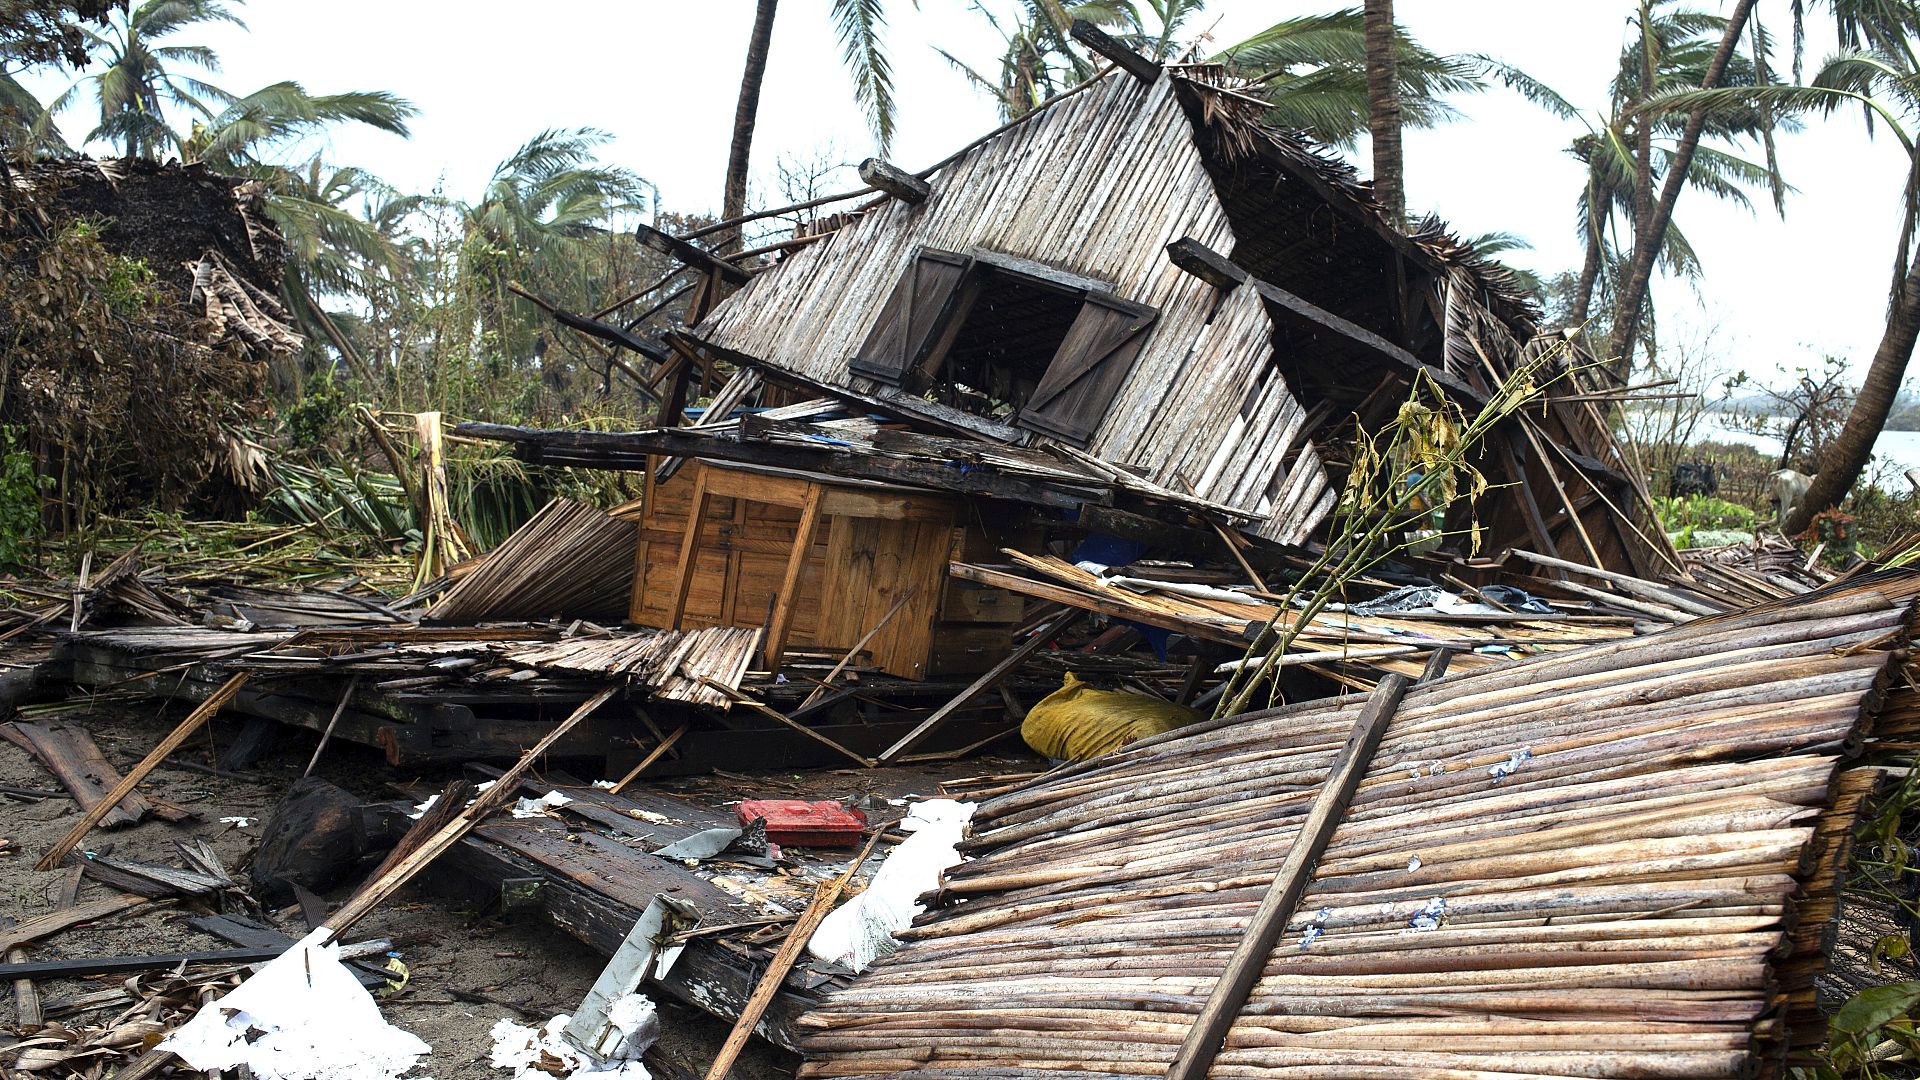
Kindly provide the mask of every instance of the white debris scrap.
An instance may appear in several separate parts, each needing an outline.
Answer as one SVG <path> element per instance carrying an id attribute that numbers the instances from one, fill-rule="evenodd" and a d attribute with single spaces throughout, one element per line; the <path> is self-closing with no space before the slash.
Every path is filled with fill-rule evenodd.
<path id="1" fill-rule="evenodd" d="M 1533 755 L 1530 748 L 1522 747 L 1511 752 L 1507 760 L 1496 764 L 1489 769 L 1489 775 L 1497 782 L 1503 780 L 1517 771 L 1523 763 L 1531 759 Z"/>
<path id="2" fill-rule="evenodd" d="M 369 993 L 338 959 L 339 946 L 321 943 L 330 932 L 323 927 L 302 939 L 231 992 L 209 1004 L 161 1044 L 197 1071 L 214 1071 L 246 1066 L 260 1080 L 388 1080 L 410 1071 L 431 1047 L 416 1035 L 387 1023 Z"/>
<path id="3" fill-rule="evenodd" d="M 536 1029 L 502 1018 L 490 1031 L 494 1044 L 489 1061 L 496 1068 L 513 1070 L 515 1080 L 550 1080 L 552 1076 L 607 1077 L 622 1080 L 650 1080 L 650 1073 L 640 1060 L 610 1060 L 601 1065 L 563 1037 L 562 1033 L 571 1016 L 561 1013 Z M 610 1009 L 609 1022 L 615 1022 L 615 1013 Z"/>
<path id="4" fill-rule="evenodd" d="M 253 824 L 256 819 L 244 816 L 231 816 L 219 818 L 219 823 L 231 825 L 237 828 L 246 828 Z"/>
<path id="5" fill-rule="evenodd" d="M 844 962 L 857 972 L 898 948 L 892 934 L 910 925 L 912 919 L 926 909 L 916 898 L 938 886 L 941 872 L 963 860 L 956 848 L 976 805 L 947 799 L 935 799 L 916 804 L 899 827 L 912 834 L 887 857 L 865 891 L 828 915 L 809 941 L 808 952 L 826 962 Z"/>
<path id="6" fill-rule="evenodd" d="M 537 799 L 523 797 L 517 800 L 511 811 L 511 817 L 518 819 L 525 819 L 543 816 L 548 811 L 568 804 L 575 801 L 557 789 Z"/>

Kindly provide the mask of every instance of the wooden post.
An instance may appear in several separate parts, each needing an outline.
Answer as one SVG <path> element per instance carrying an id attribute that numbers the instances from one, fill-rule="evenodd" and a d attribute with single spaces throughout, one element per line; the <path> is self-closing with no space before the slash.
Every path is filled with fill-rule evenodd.
<path id="1" fill-rule="evenodd" d="M 811 483 L 807 486 L 794 543 L 768 625 L 764 653 L 766 665 L 771 669 L 777 668 L 790 632 L 799 583 L 812 547 L 821 516 L 821 507 L 825 492 L 824 485 Z"/>
<path id="2" fill-rule="evenodd" d="M 1315 865 L 1348 806 L 1410 682 L 1405 676 L 1391 673 L 1380 681 L 1363 707 L 1338 758 L 1288 850 L 1286 858 L 1166 1074 L 1168 1080 L 1204 1080 L 1231 1027 L 1257 983 L 1271 953 L 1309 885 Z"/>
<path id="3" fill-rule="evenodd" d="M 1034 653 L 1055 639 L 1081 612 L 1076 609 L 1064 613 L 1042 628 L 991 669 L 924 720 L 905 736 L 880 754 L 877 760 L 882 764 L 890 763 L 912 749 L 975 697 L 993 686 Z"/>
<path id="4" fill-rule="evenodd" d="M 412 852 L 362 887 L 345 906 L 322 924 L 330 932 L 328 940 L 337 940 L 345 931 L 392 895 L 487 816 L 493 813 L 516 791 L 527 772 L 553 745 L 618 692 L 618 684 L 605 687 L 583 703 L 530 749 L 469 807 Z"/>
<path id="5" fill-rule="evenodd" d="M 819 885 L 809 905 L 796 922 L 763 974 L 706 1074 L 706 1080 L 724 1080 L 748 1040 L 814 932 L 831 910 L 835 902 L 870 855 L 885 829 L 878 828 L 860 853 L 840 875 Z"/>
<path id="6" fill-rule="evenodd" d="M 1161 65 L 1133 51 L 1114 39 L 1088 20 L 1076 18 L 1071 25 L 1071 36 L 1095 53 L 1109 60 L 1143 83 L 1150 85 L 1156 82 L 1162 72 Z"/>
<path id="7" fill-rule="evenodd" d="M 621 794 L 628 785 L 640 776 L 668 752 L 690 730 L 690 725 L 683 724 L 660 741 L 641 761 L 610 789 L 612 794 Z"/>
<path id="8" fill-rule="evenodd" d="M 36 865 L 36 870 L 49 871 L 58 867 L 67 855 L 103 817 L 117 805 L 167 757 L 176 750 L 239 692 L 249 679 L 249 673 L 243 671 L 232 676 L 197 707 L 159 744 L 72 827 L 66 835 L 45 853 Z"/>
<path id="9" fill-rule="evenodd" d="M 1176 267 L 1223 291 L 1230 291 L 1246 281 L 1248 273 L 1225 257 L 1191 237 L 1184 237 L 1166 245 L 1167 256 Z"/>
<path id="10" fill-rule="evenodd" d="M 702 466 L 697 471 L 689 511 L 689 518 L 683 535 L 676 572 L 674 597 L 667 618 L 668 629 L 679 629 L 696 569 L 700 532 L 710 496 L 708 489 L 706 468 Z"/>
<path id="11" fill-rule="evenodd" d="M 751 278 L 747 272 L 688 242 L 678 239 L 651 226 L 643 224 L 636 227 L 636 237 L 643 246 L 678 259 L 690 266 L 716 276 L 732 284 L 744 284 Z"/>
<path id="12" fill-rule="evenodd" d="M 867 158 L 859 164 L 857 171 L 863 181 L 894 198 L 911 205 L 917 205 L 924 202 L 930 197 L 931 187 L 926 181 L 877 158 Z"/>

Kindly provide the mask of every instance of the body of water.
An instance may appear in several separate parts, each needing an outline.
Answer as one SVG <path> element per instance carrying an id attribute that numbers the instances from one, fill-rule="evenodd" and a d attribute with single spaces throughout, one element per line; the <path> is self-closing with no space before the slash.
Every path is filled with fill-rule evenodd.
<path id="1" fill-rule="evenodd" d="M 1890 490 L 1906 490 L 1910 487 L 1903 474 L 1907 469 L 1920 469 L 1920 431 L 1882 431 L 1874 446 L 1875 462 L 1869 466 L 1869 473 L 1885 462 L 1888 467 L 1882 469 L 1881 486 Z M 1716 441 L 1748 444 L 1776 458 L 1783 448 L 1780 440 L 1728 427 L 1724 414 L 1708 414 L 1694 432 L 1694 441 Z"/>

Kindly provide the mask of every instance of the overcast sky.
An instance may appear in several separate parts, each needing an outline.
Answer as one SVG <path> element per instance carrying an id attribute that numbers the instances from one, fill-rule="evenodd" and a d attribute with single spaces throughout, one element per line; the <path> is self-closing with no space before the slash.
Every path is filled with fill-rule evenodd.
<path id="1" fill-rule="evenodd" d="M 477 198 L 494 164 L 543 127 L 599 127 L 616 136 L 603 155 L 656 183 L 666 209 L 717 210 L 741 65 L 754 4 L 749 0 L 550 0 L 536 8 L 493 0 L 255 0 L 238 8 L 251 30 L 210 25 L 177 38 L 216 47 L 225 65 L 213 82 L 241 94 L 289 77 L 315 93 L 384 88 L 411 99 L 421 109 L 410 140 L 373 132 L 341 131 L 330 140 L 333 160 L 369 169 L 401 188 Z M 1675 216 L 1700 253 L 1707 273 L 1698 294 L 1672 281 L 1657 286 L 1664 339 L 1708 339 L 1722 366 L 1764 374 L 1815 361 L 1822 350 L 1846 356 L 1862 371 L 1882 329 L 1905 158 L 1884 130 L 1871 142 L 1857 114 L 1817 121 L 1779 144 L 1783 170 L 1794 187 L 1784 223 L 1762 198 L 1757 216 L 1686 193 Z M 1409 206 L 1437 211 L 1463 234 L 1512 231 L 1536 248 L 1507 258 L 1545 275 L 1580 263 L 1572 214 L 1582 172 L 1564 149 L 1584 127 L 1556 119 L 1503 90 L 1456 101 L 1464 119 L 1405 140 Z M 1418 39 L 1435 51 L 1488 53 L 1521 66 L 1591 112 L 1605 108 L 1606 85 L 1626 31 L 1630 0 L 1398 0 L 1398 15 Z M 990 73 L 1002 41 L 966 0 L 922 0 L 889 5 L 888 41 L 898 87 L 900 131 L 890 158 L 910 170 L 929 164 L 997 124 L 994 106 L 933 50 L 936 44 Z M 784 0 L 777 20 L 754 150 L 757 204 L 767 204 L 777 159 L 834 156 L 854 163 L 874 150 L 832 37 L 827 0 Z M 1339 2 L 1214 0 L 1192 28 L 1211 31 L 1213 46 L 1229 45 L 1286 16 L 1328 10 Z M 1762 0 L 1759 10 L 1787 40 L 1785 0 Z M 1831 46 L 1830 27 L 1809 25 L 1810 66 Z M 82 109 L 62 124 L 71 138 L 92 126 Z M 45 100 L 64 84 L 55 76 L 29 83 Z"/>

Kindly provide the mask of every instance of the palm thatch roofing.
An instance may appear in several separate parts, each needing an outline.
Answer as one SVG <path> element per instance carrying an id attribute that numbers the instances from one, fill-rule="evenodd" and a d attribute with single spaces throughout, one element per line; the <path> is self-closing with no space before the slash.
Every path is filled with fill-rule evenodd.
<path id="1" fill-rule="evenodd" d="M 1210 1073 L 1219 1077 L 1736 1077 L 1780 1063 L 1791 1045 L 1820 1039 L 1813 996 L 1853 823 L 1877 770 L 1844 768 L 1874 727 L 1912 732 L 1915 691 L 1892 681 L 1905 657 L 1920 576 L 1903 570 L 1666 632 L 1417 684 L 1402 699 Z M 1022 1077 L 1060 1072 L 1112 1077 L 1163 1075 L 1288 853 L 1364 707 L 1359 696 L 1215 720 L 1055 772 L 983 803 L 971 824 L 971 860 L 952 869 L 904 946 L 805 1017 L 806 1076 Z"/>

